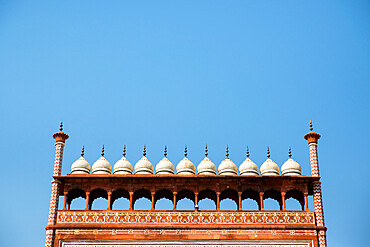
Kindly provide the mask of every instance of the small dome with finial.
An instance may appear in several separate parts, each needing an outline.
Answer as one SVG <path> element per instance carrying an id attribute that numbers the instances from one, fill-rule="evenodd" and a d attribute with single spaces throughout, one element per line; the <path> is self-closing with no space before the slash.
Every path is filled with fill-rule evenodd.
<path id="1" fill-rule="evenodd" d="M 185 144 L 184 158 L 180 161 L 176 167 L 177 174 L 186 175 L 191 175 L 195 174 L 195 169 L 196 169 L 194 164 L 187 158 L 187 147 Z"/>
<path id="2" fill-rule="evenodd" d="M 197 168 L 198 174 L 199 175 L 216 175 L 216 173 L 217 169 L 215 165 L 207 156 L 208 156 L 208 152 L 207 145 L 205 147 L 205 157 L 200 163 Z"/>
<path id="3" fill-rule="evenodd" d="M 147 159 L 146 154 L 146 147 L 144 144 L 143 156 L 135 165 L 134 170 L 135 168 L 135 174 L 153 174 L 153 166 L 149 160 Z"/>
<path id="4" fill-rule="evenodd" d="M 229 150 L 227 145 L 226 150 L 226 159 L 222 161 L 218 168 L 218 171 L 219 175 L 236 175 L 237 173 L 237 167 L 233 161 L 229 159 Z"/>
<path id="5" fill-rule="evenodd" d="M 83 156 L 84 156 L 84 145 L 82 148 L 81 157 L 72 164 L 71 169 L 71 174 L 89 174 L 91 169 L 90 165 L 87 161 Z"/>
<path id="6" fill-rule="evenodd" d="M 291 158 L 292 157 L 290 145 L 289 147 L 289 159 L 282 165 L 281 169 L 282 175 L 301 175 L 301 167 L 296 161 Z"/>
<path id="7" fill-rule="evenodd" d="M 133 168 L 132 164 L 127 160 L 125 156 L 126 156 L 126 145 L 124 145 L 123 154 L 122 158 L 115 163 L 113 170 L 113 174 L 132 174 Z"/>
<path id="8" fill-rule="evenodd" d="M 173 164 L 168 160 L 167 155 L 167 148 L 165 145 L 164 154 L 164 158 L 157 164 L 155 170 L 157 175 L 158 174 L 174 174 L 174 169 L 175 169 Z"/>
<path id="9" fill-rule="evenodd" d="M 93 165 L 92 168 L 92 174 L 110 174 L 112 169 L 111 164 L 105 159 L 104 154 L 104 146 L 103 144 L 101 156 Z"/>
<path id="10" fill-rule="evenodd" d="M 249 157 L 249 149 L 247 146 L 247 157 L 239 167 L 239 171 L 240 175 L 259 175 L 258 167 Z"/>
<path id="11" fill-rule="evenodd" d="M 279 175 L 279 167 L 275 162 L 270 159 L 270 157 L 269 146 L 267 149 L 267 159 L 262 165 L 260 169 L 261 173 L 261 175 Z"/>

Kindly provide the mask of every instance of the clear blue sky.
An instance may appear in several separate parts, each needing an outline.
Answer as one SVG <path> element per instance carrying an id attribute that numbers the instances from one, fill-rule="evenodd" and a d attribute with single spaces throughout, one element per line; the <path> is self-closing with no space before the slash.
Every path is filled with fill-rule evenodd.
<path id="1" fill-rule="evenodd" d="M 133 4 L 126 1 L 43 1 L 0 1 L 0 135 L 0 154 L 1 160 L 0 246 L 43 246 L 45 237 L 55 148 L 52 134 L 58 130 L 59 122 L 63 118 L 66 133 L 70 135 L 65 150 L 63 174 L 67 174 L 73 161 L 79 157 L 81 146 L 85 145 L 85 157 L 91 164 L 99 158 L 101 145 L 105 143 L 106 157 L 113 165 L 120 157 L 123 144 L 127 145 L 127 156 L 133 165 L 141 156 L 143 144 L 147 145 L 148 157 L 154 165 L 162 158 L 164 144 L 168 146 L 169 159 L 175 164 L 182 158 L 184 144 L 188 145 L 190 159 L 197 165 L 203 157 L 204 144 L 208 143 L 210 158 L 218 165 L 224 157 L 226 144 L 230 149 L 230 156 L 238 166 L 244 160 L 246 146 L 250 146 L 251 158 L 260 166 L 266 158 L 266 146 L 269 145 L 272 159 L 281 166 L 287 158 L 288 145 L 292 145 L 293 157 L 302 165 L 303 175 L 310 175 L 308 147 L 303 135 L 308 132 L 308 121 L 312 118 L 316 131 L 322 135 L 319 145 L 319 161 L 322 178 L 325 215 L 329 247 L 368 246 L 369 238 L 369 149 L 370 102 L 369 98 L 370 54 L 369 46 L 370 30 L 370 6 L 368 1 L 190 1 L 183 2 L 163 1 L 140 1 Z"/>

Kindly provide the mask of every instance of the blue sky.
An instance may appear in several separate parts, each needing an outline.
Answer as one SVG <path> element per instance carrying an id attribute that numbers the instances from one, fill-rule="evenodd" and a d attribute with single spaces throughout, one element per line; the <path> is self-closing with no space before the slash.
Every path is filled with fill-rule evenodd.
<path id="1" fill-rule="evenodd" d="M 218 165 L 225 156 L 225 146 L 229 145 L 231 158 L 238 166 L 245 158 L 245 147 L 249 146 L 252 159 L 260 166 L 266 158 L 266 146 L 270 145 L 271 157 L 280 167 L 287 158 L 288 146 L 292 146 L 293 158 L 301 164 L 304 176 L 310 174 L 308 147 L 303 135 L 308 132 L 309 119 L 313 120 L 315 130 L 322 135 L 319 145 L 319 160 L 329 246 L 367 246 L 369 214 L 368 148 L 370 115 L 369 84 L 369 69 L 370 7 L 367 1 L 211 1 L 137 1 L 133 3 L 122 1 L 97 2 L 85 1 L 0 1 L 0 135 L 0 156 L 2 160 L 0 219 L 0 246 L 39 246 L 44 244 L 50 194 L 54 155 L 54 142 L 51 135 L 58 130 L 60 119 L 65 122 L 65 130 L 70 136 L 65 149 L 63 174 L 69 173 L 71 164 L 79 157 L 81 146 L 85 144 L 85 157 L 91 164 L 99 158 L 101 146 L 105 144 L 106 158 L 113 164 L 120 158 L 123 145 L 127 144 L 127 157 L 133 165 L 141 156 L 143 144 L 147 145 L 148 157 L 154 165 L 162 158 L 164 145 L 168 146 L 168 157 L 175 165 L 183 156 L 183 147 L 187 143 L 190 158 L 196 165 L 204 158 L 204 143 L 208 144 L 210 158 Z"/>

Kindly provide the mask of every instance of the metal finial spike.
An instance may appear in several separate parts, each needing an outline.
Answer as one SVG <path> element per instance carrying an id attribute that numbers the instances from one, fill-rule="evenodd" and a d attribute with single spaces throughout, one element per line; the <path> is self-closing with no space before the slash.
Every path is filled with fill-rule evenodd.
<path id="1" fill-rule="evenodd" d="M 164 157 L 167 157 L 167 148 L 165 144 L 164 155 Z"/>
<path id="2" fill-rule="evenodd" d="M 83 145 L 81 153 L 81 157 L 85 156 L 84 155 L 84 145 Z"/>
<path id="3" fill-rule="evenodd" d="M 310 122 L 310 131 L 313 131 L 313 127 L 311 119 Z"/>
<path id="4" fill-rule="evenodd" d="M 102 147 L 101 156 L 104 156 L 104 144 Z"/>
<path id="5" fill-rule="evenodd" d="M 248 159 L 249 157 L 249 149 L 247 145 L 247 152 L 246 153 Z"/>
<path id="6" fill-rule="evenodd" d="M 267 158 L 270 158 L 270 154 L 269 147 L 267 147 Z"/>
<path id="7" fill-rule="evenodd" d="M 184 156 L 187 157 L 187 146 L 185 144 Z"/>
<path id="8" fill-rule="evenodd" d="M 63 131 L 63 121 L 61 119 L 60 126 L 60 131 Z"/>
<path id="9" fill-rule="evenodd" d="M 229 155 L 229 151 L 228 146 L 227 144 L 226 151 L 226 157 L 228 160 Z"/>
<path id="10" fill-rule="evenodd" d="M 289 145 L 289 158 L 291 158 L 292 157 L 291 148 Z"/>
<path id="11" fill-rule="evenodd" d="M 124 145 L 123 154 L 123 156 L 126 156 L 126 145 Z"/>
<path id="12" fill-rule="evenodd" d="M 143 154 L 143 156 L 146 156 L 146 145 L 144 145 Z"/>
<path id="13" fill-rule="evenodd" d="M 205 146 L 205 157 L 209 156 L 208 155 L 208 152 L 207 143 Z"/>

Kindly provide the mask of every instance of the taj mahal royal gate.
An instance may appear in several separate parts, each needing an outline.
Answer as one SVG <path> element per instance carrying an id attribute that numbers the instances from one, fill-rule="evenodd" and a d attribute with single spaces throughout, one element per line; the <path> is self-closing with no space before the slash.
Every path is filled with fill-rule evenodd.
<path id="1" fill-rule="evenodd" d="M 308 141 L 311 169 L 311 176 L 300 175 L 294 162 L 281 166 L 281 175 L 276 164 L 268 158 L 258 171 L 248 158 L 239 168 L 239 174 L 228 158 L 220 164 L 217 175 L 213 163 L 206 157 L 198 166 L 198 174 L 185 152 L 185 157 L 177 166 L 175 175 L 173 166 L 166 157 L 156 166 L 156 172 L 146 157 L 145 149 L 143 158 L 135 165 L 135 172 L 125 157 L 125 151 L 122 159 L 114 165 L 113 173 L 109 163 L 104 157 L 104 150 L 101 157 L 93 166 L 90 174 L 90 166 L 83 156 L 73 164 L 71 174 L 61 176 L 62 160 L 65 141 L 70 137 L 63 132 L 62 123 L 60 131 L 54 134 L 56 149 L 48 223 L 46 227 L 46 240 L 45 247 L 110 247 L 153 246 L 172 247 L 185 246 L 194 247 L 198 246 L 219 247 L 326 247 L 326 230 L 324 220 L 317 151 L 319 135 L 312 130 L 303 137 Z M 220 201 L 227 198 L 234 200 L 238 206 L 237 210 L 229 211 L 220 210 Z M 112 210 L 113 202 L 121 197 L 129 199 L 129 210 Z M 167 198 L 173 202 L 173 210 L 156 210 L 155 205 L 160 198 Z M 194 210 L 177 210 L 177 204 L 182 198 L 188 198 L 194 202 Z M 213 200 L 216 205 L 216 210 L 199 210 L 198 202 L 205 198 Z M 144 197 L 151 201 L 151 210 L 135 210 L 135 201 Z M 92 203 L 99 197 L 107 198 L 108 204 L 106 210 L 92 210 Z M 81 210 L 70 210 L 71 201 L 79 197 L 86 198 L 86 207 Z M 291 211 L 286 209 L 285 202 L 289 197 L 299 201 L 303 210 Z M 269 211 L 264 209 L 264 201 L 269 197 L 279 202 L 280 210 Z M 254 199 L 258 205 L 258 210 L 242 210 L 242 199 Z M 308 196 L 313 196 L 314 208 L 308 208 Z M 64 197 L 62 210 L 58 210 L 60 196 Z"/>

